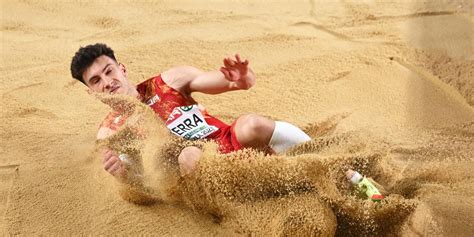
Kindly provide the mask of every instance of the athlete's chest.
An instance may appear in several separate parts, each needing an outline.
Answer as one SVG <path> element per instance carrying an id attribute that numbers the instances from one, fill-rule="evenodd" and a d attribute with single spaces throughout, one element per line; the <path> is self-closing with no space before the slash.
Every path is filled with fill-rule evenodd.
<path id="1" fill-rule="evenodd" d="M 176 107 L 187 106 L 193 105 L 197 103 L 193 98 L 188 95 L 185 95 L 172 88 L 165 83 L 163 81 L 160 76 L 156 77 L 143 82 L 136 87 L 143 99 L 143 102 L 150 106 L 157 115 L 165 122 Z"/>
<path id="2" fill-rule="evenodd" d="M 197 139 L 204 138 L 219 130 L 216 126 L 210 125 L 206 119 L 207 114 L 204 107 L 200 106 L 192 97 L 185 95 L 167 85 L 162 79 L 159 77 L 141 84 L 138 89 L 144 99 L 143 102 L 150 106 L 160 119 L 165 120 L 166 125 L 171 132 L 186 139 Z"/>

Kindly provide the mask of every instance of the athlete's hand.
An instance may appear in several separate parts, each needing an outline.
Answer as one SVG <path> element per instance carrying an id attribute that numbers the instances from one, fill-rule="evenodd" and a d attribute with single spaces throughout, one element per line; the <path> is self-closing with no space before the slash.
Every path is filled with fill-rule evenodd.
<path id="1" fill-rule="evenodd" d="M 101 150 L 101 152 L 103 168 L 112 175 L 116 177 L 117 178 L 121 178 L 124 176 L 125 172 L 125 167 L 123 163 L 115 153 L 111 150 L 107 148 L 105 148 Z"/>
<path id="2" fill-rule="evenodd" d="M 238 88 L 243 89 L 247 89 L 251 87 L 255 82 L 254 74 L 249 68 L 249 61 L 241 59 L 239 54 L 235 54 L 235 59 L 231 57 L 228 57 L 223 60 L 224 66 L 219 69 L 224 75 L 226 79 L 230 81 L 235 83 Z"/>

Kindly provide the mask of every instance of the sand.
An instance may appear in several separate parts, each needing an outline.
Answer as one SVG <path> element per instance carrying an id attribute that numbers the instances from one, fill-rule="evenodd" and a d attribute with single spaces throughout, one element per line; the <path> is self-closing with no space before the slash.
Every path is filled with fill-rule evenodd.
<path id="1" fill-rule="evenodd" d="M 269 1 L 99 1 L 15 1 L 1 0 L 1 35 L 0 92 L 2 96 L 0 126 L 0 233 L 7 235 L 134 235 L 141 234 L 199 236 L 217 235 L 414 236 L 472 236 L 474 232 L 474 156 L 474 94 L 473 3 L 469 1 Z M 83 85 L 72 80 L 69 70 L 70 60 L 78 47 L 102 41 L 114 48 L 118 60 L 128 67 L 130 81 L 137 83 L 176 65 L 192 65 L 205 70 L 216 70 L 224 57 L 239 52 L 248 59 L 257 76 L 257 84 L 252 89 L 213 96 L 199 94 L 193 95 L 214 115 L 228 122 L 245 113 L 255 113 L 279 120 L 289 121 L 305 129 L 314 139 L 279 156 L 269 156 L 249 150 L 226 157 L 216 153 L 213 144 L 201 144 L 205 151 L 195 175 L 183 178 L 178 175 L 173 157 L 179 142 L 172 140 L 149 112 L 138 105 L 134 109 L 140 123 L 129 124 L 115 139 L 136 156 L 143 177 L 139 182 L 150 194 L 149 199 L 162 199 L 154 204 L 140 205 L 122 199 L 147 203 L 141 196 L 121 185 L 101 168 L 95 137 L 99 124 L 111 108 L 87 92 Z M 388 198 L 379 205 L 358 199 L 344 179 L 344 171 L 347 167 L 356 169 L 383 185 Z M 151 134 L 145 139 L 134 136 L 136 126 Z"/>

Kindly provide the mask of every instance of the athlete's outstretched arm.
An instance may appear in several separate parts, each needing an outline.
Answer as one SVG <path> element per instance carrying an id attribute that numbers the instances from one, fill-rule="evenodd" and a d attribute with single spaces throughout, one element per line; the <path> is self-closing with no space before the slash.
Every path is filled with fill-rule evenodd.
<path id="1" fill-rule="evenodd" d="M 223 60 L 224 64 L 219 71 L 204 72 L 196 68 L 189 66 L 181 66 L 172 68 L 162 74 L 163 80 L 171 87 L 183 93 L 188 94 L 195 92 L 200 92 L 210 94 L 217 94 L 234 90 L 247 90 L 255 84 L 255 76 L 252 70 L 250 69 L 248 60 L 242 60 L 237 53 L 234 58 L 226 58 Z"/>

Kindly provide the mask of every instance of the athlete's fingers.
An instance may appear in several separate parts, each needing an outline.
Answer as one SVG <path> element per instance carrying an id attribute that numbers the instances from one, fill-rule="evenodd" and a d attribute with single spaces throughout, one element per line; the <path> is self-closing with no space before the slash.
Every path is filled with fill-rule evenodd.
<path id="1" fill-rule="evenodd" d="M 242 63 L 242 61 L 239 54 L 237 53 L 235 56 L 237 63 Z"/>
<path id="2" fill-rule="evenodd" d="M 230 80 L 233 81 L 237 81 L 239 78 L 238 74 L 236 73 L 238 72 L 233 71 L 229 71 L 230 75 Z"/>
<path id="3" fill-rule="evenodd" d="M 119 163 L 117 162 L 113 163 L 107 170 L 108 172 L 113 173 L 118 167 Z"/>
<path id="4" fill-rule="evenodd" d="M 230 75 L 228 70 L 226 68 L 222 67 L 221 66 L 220 70 L 224 75 L 226 79 L 230 79 Z"/>
<path id="5" fill-rule="evenodd" d="M 228 57 L 227 60 L 229 66 L 232 67 L 236 64 L 236 62 L 232 57 Z"/>
<path id="6" fill-rule="evenodd" d="M 116 175 L 118 174 L 116 173 L 120 173 L 117 171 L 120 171 L 121 165 L 118 161 L 117 163 L 116 163 L 109 168 L 108 172 L 115 176 Z"/>
<path id="7" fill-rule="evenodd" d="M 230 60 L 229 59 L 229 64 L 231 67 L 235 66 L 236 63 L 234 62 L 236 61 Z"/>
<path id="8" fill-rule="evenodd" d="M 229 58 L 227 59 L 225 64 L 226 68 L 232 68 L 236 65 L 236 61 L 233 60 Z"/>
<path id="9" fill-rule="evenodd" d="M 247 61 L 246 59 L 243 63 L 244 65 L 248 65 L 249 63 L 248 59 Z"/>
<path id="10" fill-rule="evenodd" d="M 102 152 L 102 163 L 105 164 L 110 158 L 113 154 L 113 152 L 112 151 L 108 149 L 104 149 Z"/>
<path id="11" fill-rule="evenodd" d="M 111 160 L 110 160 L 105 163 L 104 164 L 104 168 L 103 166 L 104 170 L 108 171 L 113 164 L 114 164 L 116 163 Z"/>
<path id="12" fill-rule="evenodd" d="M 228 73 L 228 69 L 226 67 L 222 67 L 219 69 L 222 73 L 226 74 L 227 71 Z"/>
<path id="13" fill-rule="evenodd" d="M 105 162 L 104 167 L 105 170 L 109 171 L 110 167 L 112 167 L 115 163 L 119 163 L 119 160 L 117 156 L 112 156 L 109 160 Z"/>
<path id="14" fill-rule="evenodd" d="M 224 66 L 227 68 L 231 67 L 230 63 L 228 58 L 225 58 L 224 61 Z"/>

